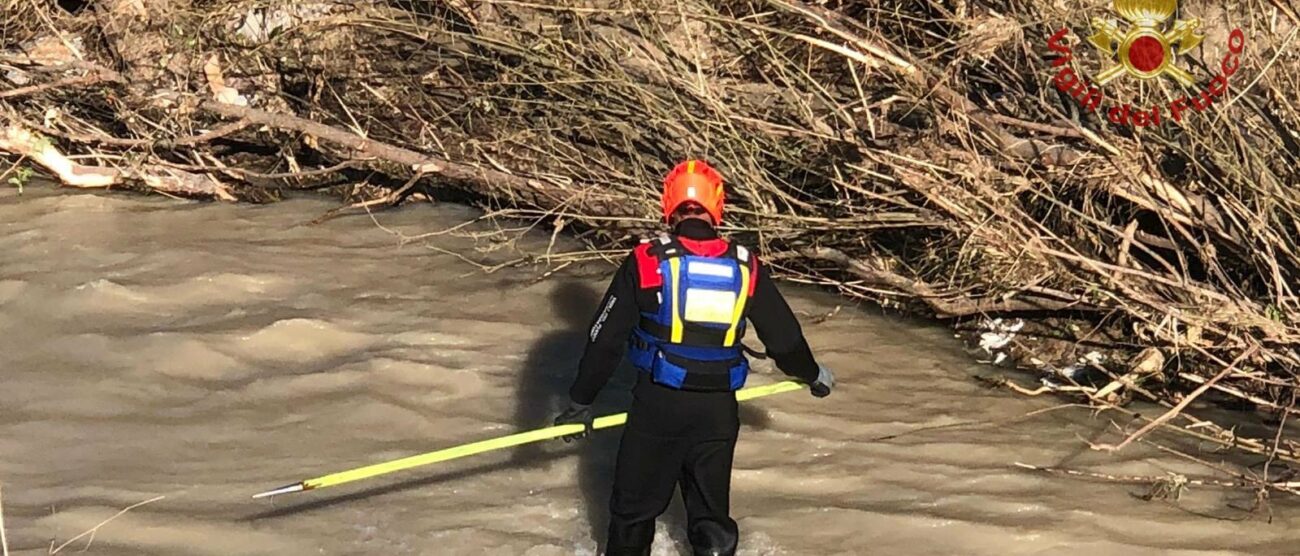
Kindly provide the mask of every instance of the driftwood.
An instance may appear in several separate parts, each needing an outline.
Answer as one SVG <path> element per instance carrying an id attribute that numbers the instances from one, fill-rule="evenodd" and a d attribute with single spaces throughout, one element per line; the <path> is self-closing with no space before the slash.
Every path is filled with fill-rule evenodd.
<path id="1" fill-rule="evenodd" d="M 17 124 L 12 124 L 0 129 L 0 150 L 28 158 L 50 172 L 66 185 L 79 188 L 108 188 L 124 184 L 129 181 L 136 181 L 151 189 L 159 192 L 191 197 L 212 197 L 228 200 L 235 200 L 225 186 L 211 177 L 159 166 L 122 169 L 79 164 L 71 160 L 48 140 Z"/>
<path id="2" fill-rule="evenodd" d="M 422 175 L 433 175 L 465 185 L 476 193 L 486 196 L 510 196 L 530 206 L 551 210 L 561 209 L 576 192 L 566 191 L 564 186 L 483 166 L 455 162 L 434 155 L 421 153 L 375 140 L 364 138 L 353 133 L 289 114 L 277 114 L 258 109 L 226 104 L 211 100 L 199 102 L 199 109 L 244 122 L 266 126 L 280 130 L 297 132 L 337 144 L 350 150 L 349 156 L 374 159 L 402 166 L 407 173 Z M 601 205 L 611 215 L 625 214 L 635 215 L 638 207 L 617 196 L 605 195 L 587 190 L 582 192 L 585 203 Z"/>

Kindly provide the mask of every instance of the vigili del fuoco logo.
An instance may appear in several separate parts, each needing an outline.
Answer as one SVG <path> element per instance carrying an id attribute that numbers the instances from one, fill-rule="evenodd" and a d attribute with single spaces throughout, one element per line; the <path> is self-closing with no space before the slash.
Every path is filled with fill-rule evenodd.
<path id="1" fill-rule="evenodd" d="M 1184 55 L 1203 43 L 1204 36 L 1198 33 L 1200 23 L 1199 19 L 1174 20 L 1178 0 L 1114 0 L 1113 9 L 1124 21 L 1101 18 L 1093 19 L 1093 35 L 1088 37 L 1087 43 L 1101 51 L 1104 59 L 1112 63 L 1095 76 L 1095 85 L 1089 83 L 1068 64 L 1074 59 L 1074 51 L 1062 41 L 1071 30 L 1062 27 L 1048 41 L 1048 46 L 1056 55 L 1051 64 L 1060 68 L 1053 81 L 1057 89 L 1070 95 L 1088 112 L 1101 110 L 1113 124 L 1140 127 L 1161 125 L 1166 116 L 1180 123 L 1189 111 L 1203 112 L 1228 92 L 1230 80 L 1240 67 L 1240 57 L 1245 47 L 1245 34 L 1238 28 L 1229 34 L 1228 49 L 1211 81 L 1197 91 L 1195 77 L 1177 64 L 1179 56 Z M 1195 93 L 1176 98 L 1167 104 L 1136 108 L 1129 103 L 1107 103 L 1101 87 L 1125 76 L 1142 80 L 1169 79 Z"/>

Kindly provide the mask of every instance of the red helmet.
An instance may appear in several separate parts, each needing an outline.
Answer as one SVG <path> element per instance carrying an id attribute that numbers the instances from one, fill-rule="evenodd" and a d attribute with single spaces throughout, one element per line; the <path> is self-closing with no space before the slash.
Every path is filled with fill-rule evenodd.
<path id="1" fill-rule="evenodd" d="M 724 203 L 723 183 L 722 176 L 706 162 L 701 160 L 689 160 L 679 164 L 670 171 L 665 178 L 662 206 L 665 219 L 669 218 L 674 211 L 683 203 L 693 201 L 704 207 L 716 225 L 721 223 Z"/>

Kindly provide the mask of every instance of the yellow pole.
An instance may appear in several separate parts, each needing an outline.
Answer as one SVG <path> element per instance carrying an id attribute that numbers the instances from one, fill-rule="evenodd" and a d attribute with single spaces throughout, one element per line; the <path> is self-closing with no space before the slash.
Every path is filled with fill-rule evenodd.
<path id="1" fill-rule="evenodd" d="M 326 475 L 257 494 L 252 498 L 258 498 L 335 486 L 417 467 L 456 459 L 482 453 L 582 432 L 583 424 L 572 424 L 555 426 L 462 445 Z M 741 402 L 757 398 L 801 389 L 805 385 L 792 381 L 784 381 L 768 385 L 746 388 L 736 392 L 736 399 Z M 627 412 L 597 418 L 593 422 L 593 429 L 603 429 L 623 425 L 627 418 Z"/>

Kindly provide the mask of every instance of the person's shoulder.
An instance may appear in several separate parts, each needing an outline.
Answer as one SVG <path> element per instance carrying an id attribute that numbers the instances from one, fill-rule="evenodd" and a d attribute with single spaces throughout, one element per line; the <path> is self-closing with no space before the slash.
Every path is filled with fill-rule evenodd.
<path id="1" fill-rule="evenodd" d="M 653 249 L 657 243 L 653 237 L 642 237 L 629 254 L 629 259 L 635 261 L 653 257 Z"/>
<path id="2" fill-rule="evenodd" d="M 671 243 L 671 236 L 662 233 L 656 236 L 642 238 L 639 243 L 627 256 L 624 261 L 622 270 L 642 288 L 655 287 L 660 285 L 659 266 L 663 252 L 663 247 Z"/>
<path id="3" fill-rule="evenodd" d="M 657 234 L 641 237 L 638 244 L 632 251 L 630 256 L 642 260 L 662 257 L 664 249 L 670 247 L 674 242 L 674 236 L 663 232 Z"/>
<path id="4" fill-rule="evenodd" d="M 728 238 L 724 238 L 728 243 L 731 251 L 739 261 L 750 264 L 756 268 L 759 262 L 756 250 L 751 249 L 739 242 Z"/>

